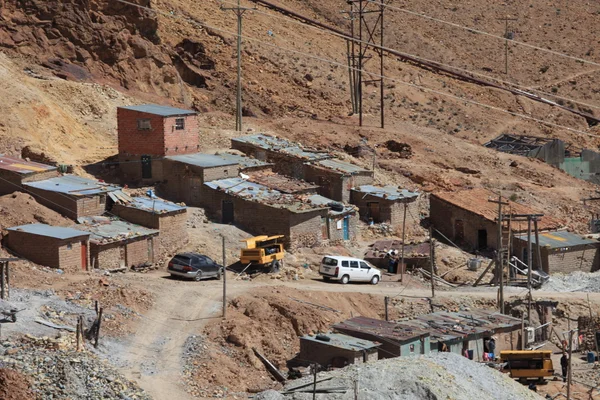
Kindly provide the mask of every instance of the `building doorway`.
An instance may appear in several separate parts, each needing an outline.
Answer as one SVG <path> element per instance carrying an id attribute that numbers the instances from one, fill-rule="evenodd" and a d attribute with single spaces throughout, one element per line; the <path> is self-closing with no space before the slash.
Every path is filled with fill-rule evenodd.
<path id="1" fill-rule="evenodd" d="M 152 169 L 151 156 L 147 155 L 142 155 L 141 158 L 142 178 L 143 179 L 151 179 L 152 177 Z"/>
<path id="2" fill-rule="evenodd" d="M 371 219 L 372 218 L 373 222 L 376 223 L 380 222 L 380 206 L 379 202 L 369 202 L 367 203 L 368 215 Z"/>
<path id="3" fill-rule="evenodd" d="M 88 265 L 87 264 L 87 243 L 86 241 L 82 241 L 81 244 L 81 260 L 82 270 L 87 270 Z"/>
<path id="4" fill-rule="evenodd" d="M 349 226 L 349 217 L 347 216 L 345 216 L 343 220 L 343 240 L 347 241 L 348 240 L 350 239 Z"/>
<path id="5" fill-rule="evenodd" d="M 234 221 L 234 206 L 232 201 L 228 200 L 223 200 L 222 203 L 222 223 L 225 224 L 232 224 Z"/>
<path id="6" fill-rule="evenodd" d="M 487 240 L 487 230 L 483 229 L 479 229 L 481 230 L 478 230 L 478 239 L 477 246 L 478 250 L 483 250 L 487 248 L 488 247 Z"/>

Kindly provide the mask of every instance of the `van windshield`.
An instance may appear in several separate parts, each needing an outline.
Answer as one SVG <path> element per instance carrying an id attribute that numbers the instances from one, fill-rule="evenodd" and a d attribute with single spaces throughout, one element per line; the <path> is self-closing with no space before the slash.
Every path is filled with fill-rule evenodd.
<path id="1" fill-rule="evenodd" d="M 338 261 L 335 259 L 327 257 L 324 257 L 322 261 L 323 264 L 325 265 L 332 266 L 336 266 L 338 265 Z"/>

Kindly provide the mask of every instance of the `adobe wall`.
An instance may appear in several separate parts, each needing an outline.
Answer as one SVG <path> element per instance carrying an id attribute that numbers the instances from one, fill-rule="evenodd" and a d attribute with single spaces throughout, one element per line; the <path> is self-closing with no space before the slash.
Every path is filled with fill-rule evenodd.
<path id="1" fill-rule="evenodd" d="M 9 231 L 7 238 L 7 247 L 16 253 L 18 256 L 26 258 L 34 263 L 50 267 L 62 269 L 69 272 L 82 271 L 81 240 L 88 240 L 85 236 L 78 238 L 63 240 L 28 233 L 19 231 Z M 69 250 L 68 245 L 71 245 Z"/>
<path id="2" fill-rule="evenodd" d="M 30 187 L 28 187 L 27 192 L 34 196 L 37 202 L 69 218 L 74 219 L 78 218 L 78 207 L 77 200 L 70 196 L 62 193 L 52 192 Z"/>
<path id="3" fill-rule="evenodd" d="M 146 179 L 142 179 L 142 170 L 141 155 L 131 154 L 119 154 L 118 156 L 120 173 L 123 179 L 128 182 L 138 182 L 143 180 L 144 182 L 151 183 L 159 182 L 164 179 L 163 166 L 163 159 L 157 156 L 153 156 L 151 163 L 151 172 L 152 178 Z"/>
<path id="4" fill-rule="evenodd" d="M 126 245 L 126 266 L 129 267 L 135 266 L 146 263 L 154 263 L 155 255 L 154 237 L 142 237 L 140 238 L 131 239 Z"/>
<path id="5" fill-rule="evenodd" d="M 12 171 L 4 170 L 0 169 L 0 196 L 3 195 L 10 194 L 16 191 L 25 191 L 22 185 L 25 182 L 33 182 L 52 178 L 58 176 L 59 174 L 57 170 L 33 173 L 22 175 Z"/>
<path id="6" fill-rule="evenodd" d="M 90 243 L 90 269 L 113 269 L 126 266 L 125 263 L 125 250 L 124 245 L 120 242 L 116 242 L 102 245 L 95 243 Z"/>

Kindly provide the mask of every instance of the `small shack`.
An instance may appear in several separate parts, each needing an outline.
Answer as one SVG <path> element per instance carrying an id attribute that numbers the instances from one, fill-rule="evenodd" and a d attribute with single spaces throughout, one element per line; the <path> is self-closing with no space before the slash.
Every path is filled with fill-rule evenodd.
<path id="1" fill-rule="evenodd" d="M 532 262 L 534 269 L 541 269 L 547 273 L 570 273 L 575 271 L 592 272 L 597 271 L 600 267 L 600 242 L 596 239 L 589 239 L 584 236 L 564 231 L 554 231 L 539 233 L 539 250 L 541 254 L 541 267 L 539 264 L 537 255 L 538 249 L 538 245 L 535 235 L 531 234 L 532 252 L 533 255 Z M 528 234 L 521 234 L 513 238 L 513 254 L 517 256 L 524 264 L 528 264 Z"/>
<path id="2" fill-rule="evenodd" d="M 378 360 L 378 349 L 382 343 L 375 342 L 337 333 L 325 333 L 327 334 L 310 335 L 306 335 L 300 338 L 300 352 L 296 358 L 305 364 L 316 363 L 324 367 L 342 368 L 351 364 L 358 364 L 370 361 L 374 361 Z"/>
<path id="3" fill-rule="evenodd" d="M 8 156 L 0 155 L 0 196 L 23 190 L 23 183 L 43 180 L 55 177 L 59 174 L 57 167 L 25 160 Z"/>
<path id="4" fill-rule="evenodd" d="M 496 220 L 498 213 L 498 205 L 488 200 L 498 200 L 498 196 L 486 189 L 480 188 L 450 192 L 439 192 L 430 194 L 430 219 L 435 229 L 455 243 L 469 250 L 496 250 L 497 245 L 498 227 Z M 512 214 L 524 215 L 531 214 L 542 214 L 541 212 L 525 205 L 504 199 L 509 204 L 506 209 L 510 209 Z M 544 216 L 539 219 L 538 230 L 543 231 L 555 230 L 560 228 L 564 223 L 550 216 Z M 523 223 L 512 223 L 511 228 L 512 233 L 522 233 L 527 231 L 527 222 Z"/>
<path id="5" fill-rule="evenodd" d="M 236 161 L 212 154 L 196 153 L 190 154 L 165 157 L 163 164 L 163 172 L 165 180 L 162 189 L 165 193 L 165 197 L 170 198 L 175 201 L 184 203 L 191 206 L 204 206 L 203 195 L 203 184 L 207 182 L 226 178 L 237 177 L 239 172 L 239 165 Z"/>
<path id="6" fill-rule="evenodd" d="M 157 247 L 157 255 L 169 250 L 176 250 L 188 242 L 187 223 L 187 207 L 170 202 L 159 198 L 140 197 L 131 197 L 121 192 L 113 192 L 108 195 L 114 203 L 110 212 L 129 222 L 148 228 L 159 230 L 159 234 L 156 241 Z"/>
<path id="7" fill-rule="evenodd" d="M 306 197 L 306 201 L 313 205 L 328 208 L 327 218 L 322 222 L 323 234 L 324 239 L 330 240 L 330 244 L 334 244 L 337 242 L 355 240 L 360 237 L 359 218 L 358 211 L 356 207 L 339 202 L 334 202 L 330 199 L 317 194 Z"/>
<path id="8" fill-rule="evenodd" d="M 319 194 L 337 201 L 350 202 L 350 194 L 351 188 L 358 186 L 372 184 L 374 175 L 372 170 L 368 170 L 354 164 L 335 159 L 323 159 L 304 164 L 304 170 L 303 179 L 319 185 Z"/>
<path id="9" fill-rule="evenodd" d="M 355 317 L 333 326 L 333 330 L 361 339 L 382 343 L 378 350 L 378 357 L 379 359 L 410 355 L 429 354 L 430 350 L 430 336 L 429 332 L 410 327 L 404 327 L 396 323 L 364 317 Z"/>
<path id="10" fill-rule="evenodd" d="M 118 186 L 109 184 L 73 175 L 66 175 L 39 181 L 22 183 L 27 191 L 34 196 L 39 203 L 60 213 L 68 218 L 75 219 L 86 216 L 101 215 L 106 211 L 107 193 L 122 189 Z"/>
<path id="11" fill-rule="evenodd" d="M 322 244 L 325 239 L 323 226 L 327 219 L 329 207 L 313 205 L 302 196 L 285 194 L 262 185 L 239 178 L 230 178 L 205 183 L 206 191 L 206 211 L 213 218 L 225 224 L 235 224 L 257 235 L 284 235 L 286 247 L 309 247 Z"/>
<path id="12" fill-rule="evenodd" d="M 402 241 L 393 239 L 391 240 L 379 240 L 372 244 L 370 249 L 364 255 L 363 259 L 369 262 L 375 266 L 387 270 L 388 268 L 388 260 L 386 257 L 389 251 L 395 251 L 399 258 L 400 257 L 402 246 Z M 404 246 L 404 262 L 406 269 L 413 268 L 425 268 L 429 265 L 430 253 L 430 242 L 413 243 L 409 243 Z"/>
<path id="13" fill-rule="evenodd" d="M 79 230 L 68 228 L 51 226 L 43 224 L 30 224 L 9 228 L 5 242 L 7 247 L 16 254 L 38 264 L 71 272 L 76 272 L 88 269 L 88 245 L 90 234 Z"/>
<path id="14" fill-rule="evenodd" d="M 159 234 L 158 230 L 149 229 L 120 220 L 106 217 L 83 217 L 78 219 L 79 224 L 74 228 L 91 233 L 90 240 L 90 264 L 92 268 L 110 269 L 154 264 L 155 251 L 154 238 Z"/>
<path id="15" fill-rule="evenodd" d="M 402 228 L 404 221 L 404 216 L 407 216 L 406 227 L 411 229 L 418 225 L 419 208 L 418 201 L 419 193 L 410 191 L 393 186 L 388 186 L 382 187 L 370 185 L 364 185 L 353 187 L 351 191 L 350 202 L 358 207 L 362 219 L 369 222 L 389 224 L 393 230 Z"/>
<path id="16" fill-rule="evenodd" d="M 273 163 L 273 171 L 298 179 L 305 179 L 304 163 L 322 160 L 332 157 L 326 152 L 321 152 L 308 150 L 297 144 L 284 139 L 262 134 L 251 135 L 239 137 L 231 140 L 231 147 L 257 159 L 271 163 Z"/>

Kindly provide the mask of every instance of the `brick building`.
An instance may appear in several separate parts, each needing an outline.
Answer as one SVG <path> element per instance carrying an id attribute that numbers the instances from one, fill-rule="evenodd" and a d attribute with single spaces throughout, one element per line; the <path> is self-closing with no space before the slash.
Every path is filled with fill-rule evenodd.
<path id="1" fill-rule="evenodd" d="M 199 137 L 197 117 L 197 113 L 193 111 L 165 106 L 147 104 L 138 106 L 118 107 L 117 112 L 119 161 L 121 171 L 125 179 L 137 181 L 154 182 L 163 180 L 162 165 L 162 158 L 166 156 L 196 153 L 199 149 Z"/>
<path id="2" fill-rule="evenodd" d="M 305 179 L 304 174 L 304 163 L 322 160 L 332 157 L 328 153 L 324 152 L 309 151 L 294 143 L 287 140 L 262 134 L 256 134 L 254 135 L 246 136 L 235 138 L 231 140 L 231 147 L 242 152 L 247 155 L 260 160 L 273 163 L 273 171 L 285 175 L 298 179 Z"/>
<path id="3" fill-rule="evenodd" d="M 58 176 L 59 173 L 56 167 L 44 164 L 29 161 L 17 158 L 5 156 L 0 156 L 0 195 L 4 195 L 23 190 L 23 183 L 43 180 Z"/>
<path id="4" fill-rule="evenodd" d="M 110 212 L 129 222 L 149 228 L 159 230 L 159 234 L 156 238 L 155 242 L 157 247 L 156 254 L 162 254 L 167 251 L 178 249 L 188 242 L 187 224 L 187 208 L 183 206 L 157 198 L 139 197 L 130 197 L 121 193 L 118 197 L 113 195 L 117 193 L 112 193 L 108 195 L 113 197 L 114 204 Z"/>
<path id="5" fill-rule="evenodd" d="M 365 169 L 353 164 L 334 159 L 325 159 L 304 164 L 304 172 L 302 178 L 305 180 L 319 185 L 319 194 L 337 201 L 350 202 L 350 190 L 355 186 L 368 185 L 373 183 L 373 171 Z"/>
<path id="6" fill-rule="evenodd" d="M 6 246 L 17 255 L 38 264 L 71 272 L 87 270 L 88 266 L 88 246 L 90 233 L 63 227 L 56 227 L 43 224 L 31 224 L 8 228 L 8 234 L 5 240 Z"/>
<path id="7" fill-rule="evenodd" d="M 80 225 L 75 225 L 76 229 L 90 233 L 90 248 L 89 252 L 90 266 L 93 268 L 110 269 L 122 267 L 128 267 L 154 263 L 155 257 L 155 248 L 154 239 L 158 235 L 158 231 L 129 223 L 121 220 L 104 217 L 82 217 Z"/>
<path id="8" fill-rule="evenodd" d="M 378 348 L 382 343 L 357 338 L 339 333 L 327 333 L 324 335 L 306 335 L 300 338 L 300 352 L 296 358 L 304 365 L 316 363 L 324 367 L 330 366 L 336 368 L 341 368 L 347 365 L 356 364 L 378 360 Z M 329 340 L 322 340 L 325 335 Z"/>
<path id="9" fill-rule="evenodd" d="M 385 223 L 390 225 L 394 229 L 402 227 L 404 219 L 404 209 L 406 204 L 406 212 L 407 218 L 406 225 L 409 229 L 418 224 L 419 209 L 418 200 L 419 194 L 416 192 L 412 192 L 392 186 L 379 187 L 370 185 L 362 185 L 351 189 L 350 203 L 356 205 L 359 209 L 360 215 L 362 219 L 376 223 Z"/>
<path id="10" fill-rule="evenodd" d="M 592 272 L 600 269 L 600 242 L 595 239 L 588 239 L 579 235 L 565 231 L 553 231 L 539 234 L 541 258 L 542 263 L 541 268 L 545 273 L 570 273 L 575 271 Z M 513 237 L 513 254 L 527 265 L 528 263 L 528 240 L 527 233 Z M 533 258 L 532 259 L 533 269 L 540 269 L 537 254 L 538 245 L 534 233 L 531 236 Z"/>
<path id="11" fill-rule="evenodd" d="M 488 190 L 481 188 L 451 192 L 442 192 L 431 194 L 430 199 L 430 220 L 436 229 L 455 243 L 471 250 L 496 249 L 498 229 L 497 223 L 498 205 L 487 200 L 497 200 L 498 196 Z M 542 213 L 529 207 L 509 200 L 503 199 L 508 202 L 510 206 L 505 206 L 505 213 L 519 214 L 540 214 Z M 564 223 L 552 217 L 544 216 L 538 221 L 538 231 L 545 231 L 559 229 Z M 527 232 L 527 223 L 512 223 L 511 228 L 513 233 Z"/>
<path id="12" fill-rule="evenodd" d="M 236 161 L 227 160 L 214 154 L 195 153 L 184 155 L 166 157 L 164 161 L 164 171 L 165 181 L 162 187 L 165 197 L 169 198 L 175 201 L 182 202 L 190 206 L 204 206 L 203 198 L 203 183 L 225 178 L 237 177 L 239 173 L 239 166 Z"/>
<path id="13" fill-rule="evenodd" d="M 344 241 L 355 240 L 360 237 L 360 230 L 359 226 L 360 220 L 357 208 L 354 206 L 332 201 L 332 200 L 317 194 L 305 197 L 306 201 L 315 206 L 327 208 L 328 210 L 326 218 L 322 219 L 323 238 L 329 241 L 330 244 L 338 243 Z"/>
<path id="14" fill-rule="evenodd" d="M 67 217 L 73 219 L 86 216 L 102 215 L 106 210 L 107 194 L 120 189 L 120 187 L 73 175 L 65 175 L 40 181 L 23 183 L 25 190 L 34 196 L 39 203 L 58 212 Z"/>
<path id="15" fill-rule="evenodd" d="M 247 181 L 240 178 L 229 178 L 205 183 L 206 190 L 206 213 L 222 223 L 233 223 L 257 235 L 284 235 L 286 247 L 309 247 L 322 244 L 326 240 L 323 233 L 328 215 L 328 208 L 314 205 L 298 196 L 287 195 L 262 185 Z"/>

